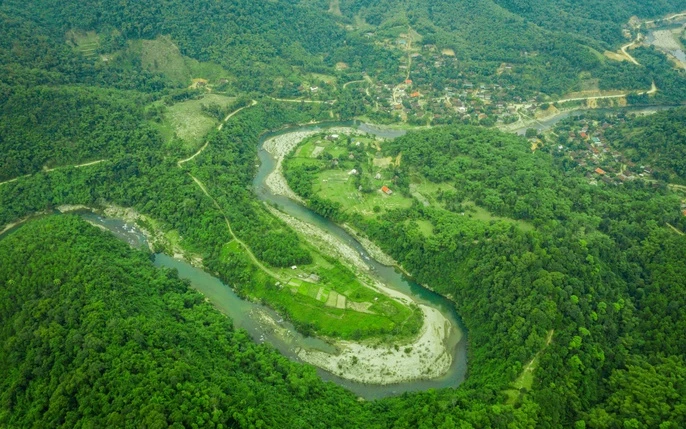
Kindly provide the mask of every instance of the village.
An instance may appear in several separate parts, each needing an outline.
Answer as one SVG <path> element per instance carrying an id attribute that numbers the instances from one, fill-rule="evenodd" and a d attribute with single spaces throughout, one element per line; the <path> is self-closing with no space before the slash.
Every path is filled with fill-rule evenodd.
<path id="1" fill-rule="evenodd" d="M 655 181 L 653 177 L 654 169 L 647 165 L 639 165 L 631 161 L 626 155 L 612 147 L 605 134 L 616 125 L 624 123 L 627 119 L 617 116 L 606 116 L 601 119 L 595 119 L 583 117 L 577 118 L 569 118 L 559 123 L 544 139 L 558 141 L 550 144 L 549 150 L 554 156 L 568 158 L 585 171 L 590 184 L 596 185 L 600 182 L 617 185 L 635 180 Z M 533 147 L 545 144 L 537 137 L 530 137 Z"/>
<path id="2" fill-rule="evenodd" d="M 402 122 L 412 125 L 442 124 L 456 121 L 487 126 L 511 123 L 534 116 L 540 104 L 547 100 L 542 93 L 526 91 L 511 84 L 508 75 L 517 72 L 511 63 L 494 64 L 493 76 L 485 77 L 471 71 L 458 61 L 452 49 L 441 49 L 434 44 L 417 44 L 411 32 L 402 33 L 396 38 L 385 38 L 374 33 L 366 33 L 365 37 L 388 49 L 403 52 L 397 71 L 392 75 L 378 80 L 372 79 L 366 72 L 362 72 L 362 79 L 345 83 L 342 88 L 348 87 L 366 107 L 366 115 L 375 122 Z M 337 89 L 334 79 L 322 80 L 313 79 L 299 87 L 300 96 L 329 104 Z M 338 63 L 337 70 L 344 70 L 349 67 L 346 63 Z"/>

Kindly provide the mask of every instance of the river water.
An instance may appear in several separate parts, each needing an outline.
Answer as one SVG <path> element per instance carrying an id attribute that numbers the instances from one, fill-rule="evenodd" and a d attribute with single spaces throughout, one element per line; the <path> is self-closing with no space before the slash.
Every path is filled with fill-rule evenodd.
<path id="1" fill-rule="evenodd" d="M 686 68 L 686 54 L 682 45 L 678 34 L 673 34 L 672 30 L 680 29 L 679 34 L 681 34 L 686 26 L 686 17 L 676 20 L 675 20 L 666 25 L 662 25 L 648 32 L 645 39 L 645 42 L 656 47 L 656 48 L 670 54 L 678 60 L 682 65 L 682 67 Z"/>
<path id="2" fill-rule="evenodd" d="M 611 113 L 615 114 L 620 112 L 627 113 L 633 113 L 639 115 L 645 115 L 652 114 L 659 111 L 673 108 L 679 106 L 652 106 L 646 107 L 634 106 L 611 108 L 583 109 L 576 109 L 563 111 L 550 117 L 536 121 L 536 122 L 523 127 L 508 131 L 520 135 L 524 135 L 527 129 L 533 128 L 541 132 L 546 131 L 552 128 L 563 119 L 588 113 Z"/>
<path id="3" fill-rule="evenodd" d="M 371 271 L 372 275 L 389 287 L 412 297 L 416 302 L 437 308 L 452 324 L 451 334 L 445 343 L 454 358 L 448 373 L 438 379 L 413 381 L 386 386 L 377 386 L 351 382 L 324 372 L 323 378 L 341 384 L 365 398 L 387 396 L 409 391 L 424 390 L 430 388 L 457 387 L 464 379 L 466 372 L 467 350 L 464 329 L 451 301 L 417 284 L 394 268 L 383 265 L 372 258 L 358 241 L 346 231 L 331 221 L 321 216 L 299 203 L 281 195 L 274 195 L 265 185 L 265 178 L 275 169 L 276 161 L 263 147 L 264 142 L 272 137 L 292 132 L 324 130 L 331 127 L 354 127 L 369 134 L 384 138 L 394 138 L 404 135 L 407 131 L 354 122 L 332 122 L 322 124 L 297 127 L 263 135 L 258 146 L 259 168 L 253 182 L 253 189 L 260 200 L 274 204 L 282 211 L 300 220 L 311 224 L 335 236 L 358 252 Z"/>
<path id="4" fill-rule="evenodd" d="M 366 399 L 374 399 L 401 394 L 405 392 L 452 387 L 456 387 L 464 381 L 467 368 L 467 342 L 464 328 L 451 301 L 419 285 L 392 267 L 384 266 L 373 259 L 357 240 L 340 227 L 296 202 L 284 197 L 271 194 L 264 185 L 265 178 L 274 169 L 275 161 L 262 147 L 265 140 L 276 135 L 299 131 L 322 130 L 326 127 L 353 126 L 364 132 L 385 138 L 393 138 L 403 135 L 406 131 L 384 128 L 361 123 L 343 122 L 334 122 L 326 124 L 295 127 L 264 135 L 259 142 L 258 153 L 260 165 L 252 186 L 260 200 L 278 205 L 281 210 L 301 220 L 312 224 L 339 238 L 357 251 L 371 270 L 371 274 L 387 286 L 411 297 L 417 302 L 438 309 L 453 326 L 445 343 L 453 358 L 449 371 L 441 377 L 429 380 L 419 380 L 383 386 L 352 382 L 318 368 L 318 373 L 324 380 L 333 382 L 347 388 L 357 395 Z M 292 325 L 268 307 L 238 297 L 231 288 L 212 275 L 187 263 L 164 254 L 156 254 L 154 261 L 155 266 L 176 270 L 180 278 L 188 280 L 193 288 L 199 291 L 219 310 L 231 318 L 236 327 L 246 330 L 256 342 L 270 345 L 292 360 L 300 361 L 295 351 L 300 348 L 320 350 L 329 353 L 337 352 L 334 346 L 320 339 L 301 336 Z M 134 247 L 147 251 L 148 243 L 144 234 L 132 224 L 119 219 L 109 218 L 97 213 L 86 210 L 76 212 L 83 218 L 112 232 L 116 237 Z M 11 234 L 17 227 L 2 235 Z M 276 326 L 272 323 L 265 320 L 276 321 Z"/>

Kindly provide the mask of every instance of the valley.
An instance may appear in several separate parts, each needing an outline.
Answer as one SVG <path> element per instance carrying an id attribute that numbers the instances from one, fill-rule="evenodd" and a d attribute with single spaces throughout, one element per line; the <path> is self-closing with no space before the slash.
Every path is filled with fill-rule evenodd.
<path id="1" fill-rule="evenodd" d="M 334 0 L 287 2 L 180 0 L 116 3 L 66 0 L 56 3 L 8 0 L 0 4 L 0 322 L 0 427 L 507 428 L 677 428 L 686 426 L 685 266 L 686 252 L 686 80 L 683 0 L 585 2 L 485 0 L 464 1 Z"/>

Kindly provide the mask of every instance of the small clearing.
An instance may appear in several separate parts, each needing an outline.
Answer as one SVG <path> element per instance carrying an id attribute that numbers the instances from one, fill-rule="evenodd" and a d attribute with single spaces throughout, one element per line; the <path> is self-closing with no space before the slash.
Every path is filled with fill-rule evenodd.
<path id="1" fill-rule="evenodd" d="M 329 4 L 329 7 L 328 12 L 336 16 L 342 16 L 342 11 L 341 13 L 340 7 L 339 0 L 331 0 Z"/>
<path id="2" fill-rule="evenodd" d="M 374 158 L 373 163 L 374 166 L 380 168 L 384 168 L 390 166 L 393 162 L 393 158 L 391 157 L 382 157 L 378 158 Z"/>
<path id="3" fill-rule="evenodd" d="M 186 85 L 190 84 L 192 76 L 184 58 L 179 49 L 168 36 L 161 36 L 154 40 L 141 40 L 141 62 L 144 69 L 150 71 L 164 74 L 169 79 L 179 84 Z"/>
<path id="4" fill-rule="evenodd" d="M 369 302 L 355 302 L 349 301 L 347 304 L 348 308 L 358 312 L 370 314 L 375 314 L 374 312 L 369 310 L 369 309 L 373 304 Z"/>
<path id="5" fill-rule="evenodd" d="M 628 58 L 625 56 L 616 52 L 608 51 L 607 50 L 603 52 L 604 56 L 612 60 L 621 62 L 624 61 L 628 61 Z"/>
<path id="6" fill-rule="evenodd" d="M 224 96 L 217 94 L 205 94 L 202 98 L 184 101 L 170 106 L 164 114 L 164 120 L 160 127 L 163 134 L 169 139 L 175 136 L 182 140 L 188 148 L 194 148 L 201 144 L 206 134 L 217 125 L 218 121 L 202 111 L 203 106 L 216 105 L 223 107 L 230 105 L 234 98 Z"/>

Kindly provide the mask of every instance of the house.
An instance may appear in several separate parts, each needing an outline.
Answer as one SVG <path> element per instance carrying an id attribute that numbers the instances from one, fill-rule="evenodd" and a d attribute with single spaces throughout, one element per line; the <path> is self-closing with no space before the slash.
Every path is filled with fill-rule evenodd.
<path id="1" fill-rule="evenodd" d="M 394 192 L 386 186 L 384 186 L 386 185 L 382 186 L 381 191 L 388 195 L 390 195 Z"/>
<path id="2" fill-rule="evenodd" d="M 349 174 L 347 175 L 357 175 L 358 173 L 359 172 L 355 169 L 353 169 L 347 173 Z"/>
<path id="3" fill-rule="evenodd" d="M 412 84 L 412 80 L 410 79 L 406 79 L 404 83 L 408 85 L 411 85 Z"/>
<path id="4" fill-rule="evenodd" d="M 594 170 L 597 174 L 601 175 L 601 176 L 606 174 L 606 173 L 603 169 L 599 168 L 597 168 Z"/>

